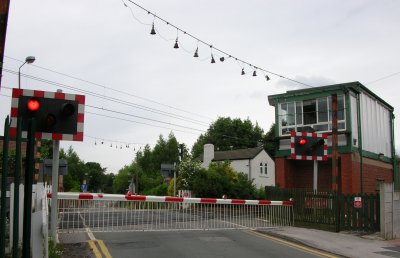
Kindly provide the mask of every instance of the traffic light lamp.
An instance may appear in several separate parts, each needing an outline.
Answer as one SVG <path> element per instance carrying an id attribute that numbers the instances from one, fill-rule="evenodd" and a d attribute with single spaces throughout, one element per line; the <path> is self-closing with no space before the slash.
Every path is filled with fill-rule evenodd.
<path id="1" fill-rule="evenodd" d="M 22 118 L 22 130 L 26 131 L 28 127 L 28 120 L 35 117 L 36 123 L 36 131 L 39 132 L 49 133 L 70 134 L 74 135 L 77 134 L 78 105 L 78 101 L 72 100 L 26 96 L 20 96 L 18 104 L 18 116 Z"/>
<path id="2" fill-rule="evenodd" d="M 295 136 L 295 144 L 294 148 L 295 152 L 295 155 L 304 156 L 323 156 L 324 154 L 324 147 L 325 141 L 322 137 L 302 136 Z"/>

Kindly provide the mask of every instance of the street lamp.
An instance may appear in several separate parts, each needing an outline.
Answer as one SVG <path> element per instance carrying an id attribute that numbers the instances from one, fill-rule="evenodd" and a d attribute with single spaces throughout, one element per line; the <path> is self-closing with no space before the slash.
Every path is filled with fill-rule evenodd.
<path id="1" fill-rule="evenodd" d="M 34 62 L 35 61 L 35 57 L 33 56 L 28 56 L 27 58 L 26 56 L 25 62 L 19 67 L 18 78 L 18 86 L 20 90 L 20 79 L 21 75 L 20 71 L 22 67 L 23 66 L 27 63 L 30 64 Z"/>

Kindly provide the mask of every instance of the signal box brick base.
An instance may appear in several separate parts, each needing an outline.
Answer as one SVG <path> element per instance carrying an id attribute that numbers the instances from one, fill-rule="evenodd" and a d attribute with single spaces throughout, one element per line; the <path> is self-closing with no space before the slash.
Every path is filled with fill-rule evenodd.
<path id="1" fill-rule="evenodd" d="M 276 185 L 282 188 L 302 188 L 313 189 L 313 161 L 295 160 L 289 159 L 285 157 L 278 157 L 275 159 L 276 169 Z M 338 170 L 339 172 L 339 184 L 338 182 L 339 192 L 346 194 L 361 193 L 360 164 L 360 159 L 358 153 L 350 153 L 348 154 L 339 154 Z M 363 189 L 363 193 L 376 193 L 379 189 L 379 183 L 383 182 L 388 183 L 393 181 L 393 174 L 392 165 L 384 162 L 371 159 L 364 157 L 362 161 Z M 332 190 L 332 162 L 331 157 L 326 161 L 318 161 L 318 191 Z"/>

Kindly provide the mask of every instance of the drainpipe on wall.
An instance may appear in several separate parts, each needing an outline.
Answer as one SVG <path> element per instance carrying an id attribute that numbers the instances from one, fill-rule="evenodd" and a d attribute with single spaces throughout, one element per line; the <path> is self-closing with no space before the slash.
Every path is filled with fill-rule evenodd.
<path id="1" fill-rule="evenodd" d="M 332 155 L 331 153 L 332 159 L 332 190 L 338 193 L 339 189 L 338 167 L 338 153 L 337 149 L 338 145 L 338 132 L 337 127 L 338 129 L 337 120 L 337 113 L 338 109 L 337 102 L 337 94 L 335 93 L 331 95 L 332 101 Z"/>
<path id="2" fill-rule="evenodd" d="M 391 117 L 390 121 L 391 125 L 391 151 L 393 170 L 393 174 L 394 190 L 396 191 L 400 191 L 400 183 L 399 178 L 397 161 L 395 157 L 395 149 L 394 130 L 394 119 L 395 117 L 392 111 L 391 113 Z"/>
<path id="3" fill-rule="evenodd" d="M 361 111 L 360 96 L 360 92 L 357 92 L 357 115 L 358 133 L 358 146 L 360 161 L 360 188 L 361 196 L 363 193 L 363 163 L 362 144 L 362 135 L 361 116 Z"/>
<path id="4" fill-rule="evenodd" d="M 251 160 L 249 159 L 248 161 L 249 173 L 248 172 L 249 176 L 249 180 L 253 179 L 251 177 Z"/>

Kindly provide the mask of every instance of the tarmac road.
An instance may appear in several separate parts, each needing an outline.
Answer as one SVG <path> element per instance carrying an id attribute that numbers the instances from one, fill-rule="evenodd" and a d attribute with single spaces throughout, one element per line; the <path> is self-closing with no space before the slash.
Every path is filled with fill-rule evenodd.
<path id="1" fill-rule="evenodd" d="M 338 257 L 331 254 L 281 240 L 252 231 L 233 230 L 215 231 L 212 230 L 208 231 L 181 231 L 133 232 L 93 233 L 97 240 L 102 240 L 112 257 L 120 257 L 124 258 L 137 257 L 171 258 L 188 257 L 194 258 L 215 257 L 244 258 L 263 257 L 271 257 L 275 258 L 286 257 L 295 257 L 299 258 L 314 257 Z"/>

